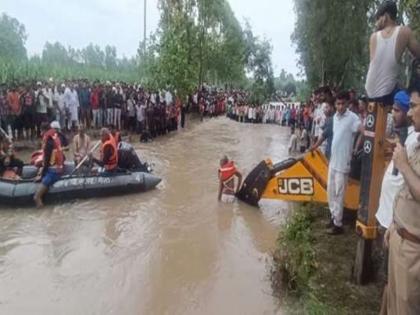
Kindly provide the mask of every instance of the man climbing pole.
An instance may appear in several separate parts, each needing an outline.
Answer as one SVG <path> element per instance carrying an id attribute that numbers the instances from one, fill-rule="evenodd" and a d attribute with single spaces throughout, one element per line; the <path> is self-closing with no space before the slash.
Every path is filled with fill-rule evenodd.
<path id="1" fill-rule="evenodd" d="M 377 31 L 370 37 L 370 64 L 365 87 L 370 102 L 366 119 L 363 145 L 364 153 L 362 159 L 363 166 L 361 179 L 360 208 L 358 214 L 357 231 L 362 237 L 358 244 L 354 272 L 354 276 L 357 283 L 366 282 L 371 276 L 372 263 L 371 262 L 372 240 L 376 238 L 376 223 L 375 214 L 379 203 L 380 185 L 385 169 L 385 133 L 387 113 L 393 103 L 394 95 L 398 92 L 399 84 L 398 79 L 401 68 L 400 61 L 403 54 L 407 49 L 417 59 L 420 55 L 420 45 L 409 27 L 397 25 L 398 12 L 396 2 L 387 0 L 380 5 L 375 16 Z"/>

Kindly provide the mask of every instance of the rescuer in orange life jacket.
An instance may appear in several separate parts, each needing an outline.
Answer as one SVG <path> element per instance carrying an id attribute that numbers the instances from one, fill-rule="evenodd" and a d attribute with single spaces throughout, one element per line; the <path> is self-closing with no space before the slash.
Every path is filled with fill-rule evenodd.
<path id="1" fill-rule="evenodd" d="M 242 181 L 242 175 L 237 169 L 233 161 L 230 161 L 226 155 L 220 160 L 219 177 L 219 185 L 218 200 L 229 203 L 233 202 L 235 199 L 235 195 L 240 189 Z M 238 180 L 237 186 L 235 191 L 235 176 Z"/>
<path id="2" fill-rule="evenodd" d="M 63 173 L 65 156 L 64 157 L 60 136 L 52 124 L 51 128 L 46 122 L 41 127 L 43 135 L 42 140 L 43 163 L 38 172 L 38 175 L 34 181 L 41 181 L 40 189 L 35 193 L 34 200 L 37 207 L 43 207 L 42 197 L 48 192 L 49 187 L 59 180 Z"/>
<path id="3" fill-rule="evenodd" d="M 102 173 L 112 173 L 117 170 L 118 166 L 118 151 L 116 142 L 109 129 L 105 128 L 101 128 L 101 141 L 102 143 L 100 153 L 100 159 L 93 158 L 91 153 L 90 156 L 92 158 L 93 162 L 97 164 L 104 169 L 99 171 Z"/>

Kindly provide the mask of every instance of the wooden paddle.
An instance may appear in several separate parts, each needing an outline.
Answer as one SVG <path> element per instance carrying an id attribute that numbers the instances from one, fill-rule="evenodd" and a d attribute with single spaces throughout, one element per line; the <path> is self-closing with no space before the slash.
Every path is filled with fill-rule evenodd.
<path id="1" fill-rule="evenodd" d="M 1 135 L 6 139 L 7 139 L 11 138 L 9 136 L 4 129 L 0 127 L 0 131 Z"/>
<path id="2" fill-rule="evenodd" d="M 101 140 L 99 140 L 90 151 L 78 164 L 75 168 L 70 175 L 71 176 L 80 168 L 89 157 L 92 153 L 94 153 L 99 146 L 101 142 Z"/>

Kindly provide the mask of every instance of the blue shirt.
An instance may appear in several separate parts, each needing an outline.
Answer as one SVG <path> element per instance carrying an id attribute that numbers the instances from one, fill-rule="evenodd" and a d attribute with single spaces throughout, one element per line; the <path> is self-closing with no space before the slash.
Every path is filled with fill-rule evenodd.
<path id="1" fill-rule="evenodd" d="M 83 107 L 88 107 L 90 104 L 90 91 L 86 88 L 82 88 L 81 90 L 80 88 L 78 95 L 79 93 L 79 97 L 80 105 Z"/>

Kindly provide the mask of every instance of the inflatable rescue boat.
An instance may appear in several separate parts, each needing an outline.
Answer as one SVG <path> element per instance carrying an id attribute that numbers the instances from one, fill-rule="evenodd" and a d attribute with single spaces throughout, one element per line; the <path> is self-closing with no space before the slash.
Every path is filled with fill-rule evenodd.
<path id="1" fill-rule="evenodd" d="M 66 163 L 64 174 L 49 190 L 43 199 L 47 203 L 56 202 L 81 198 L 91 198 L 142 192 L 150 190 L 156 187 L 161 182 L 160 178 L 148 172 L 142 171 L 121 171 L 111 175 L 93 174 L 72 174 L 75 167 L 74 163 Z M 23 169 L 22 179 L 18 180 L 0 179 L 0 205 L 9 205 L 30 206 L 34 205 L 33 197 L 40 184 L 33 182 L 38 170 L 35 166 L 25 166 Z"/>

